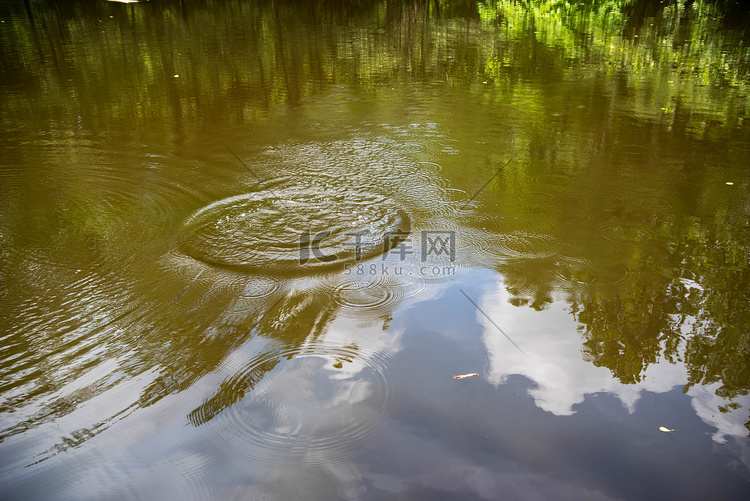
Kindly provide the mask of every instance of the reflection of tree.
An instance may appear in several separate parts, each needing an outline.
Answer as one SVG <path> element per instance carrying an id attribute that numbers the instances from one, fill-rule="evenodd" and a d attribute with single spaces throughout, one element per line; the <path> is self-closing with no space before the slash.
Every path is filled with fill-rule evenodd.
<path id="1" fill-rule="evenodd" d="M 281 360 L 285 356 L 291 358 L 294 350 L 307 341 L 313 341 L 322 334 L 333 317 L 329 300 L 308 294 L 286 296 L 271 308 L 253 331 L 254 336 L 267 337 L 272 343 L 248 363 L 249 370 L 243 369 L 224 380 L 215 394 L 206 400 L 188 416 L 190 422 L 196 426 L 203 424 L 240 400 L 256 386 Z"/>
<path id="2" fill-rule="evenodd" d="M 675 98 L 672 112 L 654 120 L 638 120 L 614 106 L 628 106 L 628 74 L 612 78 L 601 76 L 571 83 L 556 84 L 553 90 L 533 86 L 541 98 L 518 96 L 537 117 L 552 117 L 543 124 L 511 109 L 508 122 L 522 124 L 527 162 L 513 163 L 483 193 L 482 229 L 517 237 L 538 233 L 552 238 L 548 248 L 533 249 L 529 256 L 503 258 L 496 268 L 503 276 L 513 304 L 541 308 L 563 290 L 583 331 L 585 357 L 600 367 L 607 367 L 623 384 L 641 381 L 648 366 L 662 359 L 686 364 L 689 376 L 685 391 L 694 385 L 721 383 L 717 395 L 730 399 L 750 392 L 750 262 L 750 229 L 745 174 L 735 167 L 748 163 L 747 151 L 727 149 L 732 142 L 747 140 L 746 133 L 732 125 L 738 117 L 727 100 L 709 132 L 705 124 L 714 118 L 713 111 L 698 117 Z M 653 104 L 631 110 L 636 117 L 654 117 Z M 741 189 L 724 185 L 735 177 L 743 179 Z M 484 176 L 490 178 L 497 167 L 487 166 Z"/>
<path id="3" fill-rule="evenodd" d="M 737 221 L 717 221 L 717 226 L 709 230 L 696 224 L 691 225 L 685 236 L 686 260 L 696 272 L 695 280 L 701 287 L 686 296 L 687 307 L 696 312 L 692 335 L 687 341 L 686 358 L 689 368 L 689 382 L 686 389 L 693 385 L 719 382 L 723 385 L 716 391 L 718 395 L 729 399 L 750 392 L 750 266 L 748 262 L 750 249 L 750 222 L 746 219 Z"/>
<path id="4" fill-rule="evenodd" d="M 529 303 L 536 307 L 550 301 L 550 291 L 562 289 L 567 291 L 573 314 L 582 327 L 584 358 L 598 366 L 608 368 L 622 383 L 631 384 L 641 381 L 648 366 L 661 360 L 684 363 L 688 371 L 687 392 L 692 386 L 721 383 L 715 394 L 728 400 L 750 393 L 750 219 L 741 212 L 730 215 L 723 199 L 705 200 L 707 214 L 701 217 L 678 217 L 662 224 L 659 238 L 652 241 L 625 245 L 620 248 L 629 252 L 623 256 L 607 258 L 611 264 L 626 258 L 629 268 L 637 270 L 638 280 L 631 284 L 602 284 L 607 270 L 588 261 L 589 266 L 579 260 L 553 259 L 508 259 L 498 268 L 506 278 L 506 287 L 512 296 L 511 302 L 518 306 Z M 591 255 L 598 253 L 596 239 L 587 242 L 587 252 Z M 579 283 L 561 282 L 561 277 L 583 277 Z M 561 223 L 558 238 L 564 242 L 566 228 Z M 730 402 L 723 412 L 738 405 Z"/>
<path id="5" fill-rule="evenodd" d="M 607 297 L 585 301 L 581 304 L 576 304 L 574 312 L 577 320 L 586 326 L 584 352 L 595 365 L 608 367 L 621 382 L 631 384 L 640 381 L 648 365 L 656 363 L 660 356 L 674 359 L 679 341 L 681 337 L 672 320 L 672 315 L 676 313 L 672 298 L 664 291 L 647 288 L 646 290 L 633 289 L 632 294 L 625 297 Z"/>
<path id="6" fill-rule="evenodd" d="M 666 266 L 651 270 L 657 280 L 632 289 L 620 297 L 607 299 L 583 299 L 575 307 L 576 319 L 586 326 L 586 351 L 596 365 L 607 367 L 625 384 L 639 381 L 648 365 L 655 363 L 659 357 L 672 361 L 682 358 L 688 370 L 688 382 L 683 391 L 697 384 L 721 383 L 715 394 L 729 400 L 750 393 L 750 267 L 747 260 L 750 247 L 750 225 L 741 220 L 713 221 L 716 226 L 706 226 L 696 221 L 688 222 L 678 234 L 670 258 L 673 267 Z M 684 355 L 678 351 L 684 340 Z"/>
<path id="7" fill-rule="evenodd" d="M 642 23 L 644 13 L 637 8 L 641 3 L 610 0 L 587 5 L 549 0 L 432 1 L 312 2 L 191 2 L 188 10 L 183 2 L 153 2 L 129 9 L 105 2 L 77 2 L 31 2 L 31 18 L 21 5 L 4 7 L 15 19 L 0 28 L 4 56 L 0 71 L 5 106 L 0 119 L 11 122 L 25 118 L 49 119 L 61 112 L 85 119 L 79 126 L 97 131 L 116 120 L 144 126 L 156 118 L 172 117 L 176 135 L 182 136 L 181 122 L 198 118 L 208 126 L 226 118 L 240 122 L 260 120 L 273 104 L 296 104 L 331 85 L 352 84 L 373 89 L 388 83 L 432 80 L 463 84 L 492 79 L 498 85 L 516 85 L 520 77 L 557 80 L 576 68 L 604 70 L 653 71 L 661 67 L 681 76 L 673 85 L 662 84 L 671 101 L 679 99 L 691 108 L 719 109 L 711 85 L 736 86 L 738 96 L 747 96 L 748 48 L 718 36 L 705 36 L 719 27 L 723 10 L 706 2 L 696 1 L 687 20 L 680 17 L 686 10 L 674 1 L 658 7 L 658 23 Z M 623 27 L 637 18 L 641 21 L 623 37 Z M 641 86 L 643 81 L 634 78 L 628 85 Z"/>

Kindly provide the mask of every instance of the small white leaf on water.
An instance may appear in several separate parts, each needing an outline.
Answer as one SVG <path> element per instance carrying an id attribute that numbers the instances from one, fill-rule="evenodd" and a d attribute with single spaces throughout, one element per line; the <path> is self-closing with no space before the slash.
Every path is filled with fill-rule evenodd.
<path id="1" fill-rule="evenodd" d="M 663 426 L 660 426 L 659 429 L 660 431 L 665 432 L 672 432 L 676 430 L 672 429 L 669 429 Z"/>

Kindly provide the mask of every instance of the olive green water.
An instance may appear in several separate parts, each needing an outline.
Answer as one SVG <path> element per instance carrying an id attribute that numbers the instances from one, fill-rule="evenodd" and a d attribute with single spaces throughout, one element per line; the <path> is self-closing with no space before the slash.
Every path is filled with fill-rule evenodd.
<path id="1" fill-rule="evenodd" d="M 103 1 L 30 2 L 0 6 L 0 494 L 3 499 L 745 499 L 750 491 L 750 56 L 746 10 L 720 2 L 527 2 L 335 2 L 155 1 L 133 4 Z"/>

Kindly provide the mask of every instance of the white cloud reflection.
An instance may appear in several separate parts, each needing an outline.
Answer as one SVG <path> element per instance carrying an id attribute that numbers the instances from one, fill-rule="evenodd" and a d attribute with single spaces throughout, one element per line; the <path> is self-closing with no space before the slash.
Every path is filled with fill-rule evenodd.
<path id="1" fill-rule="evenodd" d="M 607 393 L 617 396 L 630 413 L 634 412 L 643 391 L 664 393 L 687 383 L 687 369 L 681 361 L 675 364 L 662 360 L 648 367 L 640 382 L 626 385 L 616 379 L 608 368 L 596 366 L 585 359 L 582 350 L 582 337 L 566 303 L 562 301 L 553 302 L 546 311 L 515 307 L 509 302 L 510 296 L 501 282 L 495 289 L 485 294 L 478 302 L 483 311 L 491 318 L 520 346 L 524 353 L 515 348 L 483 314 L 477 312 L 477 317 L 484 330 L 483 337 L 490 363 L 487 379 L 496 386 L 502 384 L 508 375 L 517 374 L 527 377 L 537 385 L 528 391 L 538 407 L 556 415 L 570 415 L 576 413 L 574 406 L 584 401 L 586 394 Z M 715 442 L 724 442 L 728 436 L 747 436 L 747 431 L 743 424 L 750 408 L 750 397 L 741 397 L 733 400 L 741 405 L 732 412 L 723 413 L 718 409 L 729 402 L 715 394 L 717 385 L 692 387 L 687 393 L 692 399 L 692 405 L 699 417 L 717 430 L 713 437 Z"/>

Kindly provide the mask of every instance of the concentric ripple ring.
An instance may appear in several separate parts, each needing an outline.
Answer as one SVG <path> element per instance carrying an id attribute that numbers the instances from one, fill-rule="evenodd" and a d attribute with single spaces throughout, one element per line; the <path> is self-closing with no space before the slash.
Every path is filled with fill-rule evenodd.
<path id="1" fill-rule="evenodd" d="M 198 260 L 216 266 L 250 272 L 261 271 L 265 274 L 286 274 L 342 268 L 347 264 L 378 255 L 398 245 L 410 231 L 409 216 L 390 199 L 377 193 L 369 193 L 349 187 L 322 190 L 312 186 L 304 187 L 292 186 L 242 194 L 219 200 L 198 210 L 184 222 L 178 238 L 180 251 Z"/>

